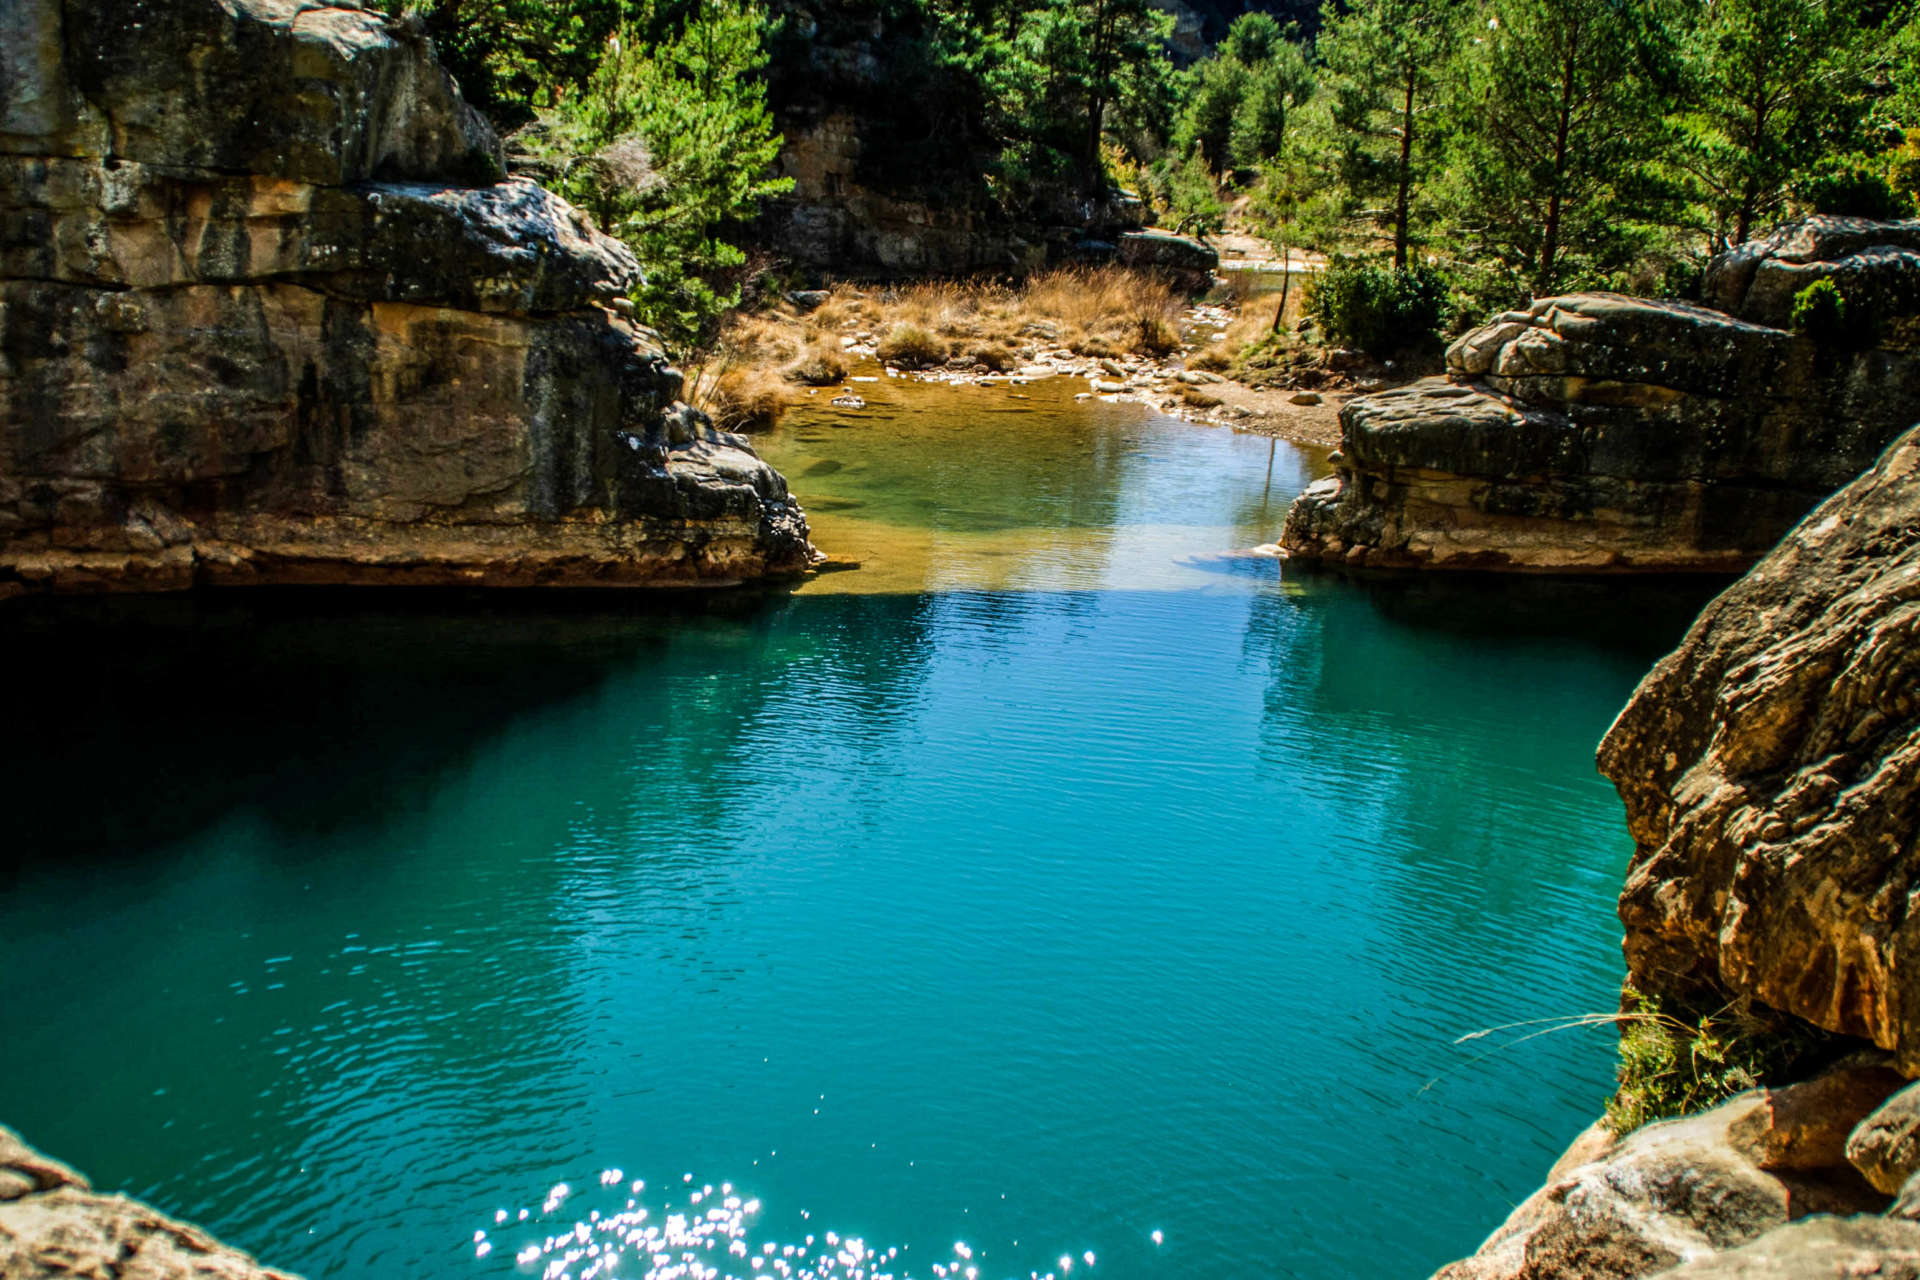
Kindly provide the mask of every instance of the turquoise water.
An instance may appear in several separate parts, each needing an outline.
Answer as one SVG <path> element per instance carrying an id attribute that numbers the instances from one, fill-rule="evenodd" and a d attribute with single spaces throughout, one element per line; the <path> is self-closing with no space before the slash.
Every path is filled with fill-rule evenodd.
<path id="1" fill-rule="evenodd" d="M 857 1237 L 892 1275 L 1058 1276 L 1066 1254 L 1080 1277 L 1418 1276 L 1474 1246 L 1598 1109 L 1609 1085 L 1610 1043 L 1595 1031 L 1453 1043 L 1495 1024 L 1613 1007 L 1619 964 L 1612 904 L 1628 847 L 1617 801 L 1591 768 L 1591 747 L 1652 657 L 1678 634 L 1686 601 L 1653 586 L 1284 581 L 1273 560 L 1215 555 L 1266 540 L 1315 460 L 1263 440 L 1057 401 L 924 456 L 897 447 L 896 423 L 804 417 L 768 449 L 834 513 L 821 531 L 924 544 L 917 590 L 889 565 L 827 576 L 796 595 L 589 602 L 244 596 L 14 612 L 0 644 L 18 688 L 1 799 L 14 834 L 0 876 L 0 1118 L 52 1153 L 307 1276 L 502 1277 L 545 1273 L 514 1254 L 631 1200 L 656 1225 L 704 1187 L 760 1206 L 696 1259 L 719 1275 L 797 1275 Z M 1021 477 L 1024 450 L 1072 473 Z M 629 1252 L 614 1273 L 641 1277 L 652 1263 Z"/>

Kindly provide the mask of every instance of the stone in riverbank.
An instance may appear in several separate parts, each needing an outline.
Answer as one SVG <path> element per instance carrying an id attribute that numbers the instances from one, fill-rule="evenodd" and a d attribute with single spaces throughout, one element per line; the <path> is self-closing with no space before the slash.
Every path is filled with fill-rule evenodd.
<path id="1" fill-rule="evenodd" d="M 11 1131 L 0 1126 L 0 1278 L 7 1280 L 50 1280 L 54 1277 L 119 1277 L 125 1280 L 294 1280 L 286 1273 L 261 1266 L 247 1255 L 219 1243 L 205 1233 L 124 1196 L 95 1194 L 84 1178 L 71 1169 L 36 1152 Z"/>
<path id="2" fill-rule="evenodd" d="M 1598 572 L 1630 570 L 1738 570 L 1751 563 L 1817 501 L 1864 469 L 1891 438 L 1920 417 L 1920 353 L 1911 345 L 1920 297 L 1920 222 L 1888 225 L 1821 217 L 1716 260 L 1713 295 L 1741 313 L 1597 293 L 1544 299 L 1463 337 L 1448 352 L 1449 375 L 1349 402 L 1342 414 L 1342 447 L 1334 475 L 1310 488 L 1290 510 L 1283 542 L 1294 558 L 1376 567 Z M 1839 350 L 1784 330 L 1775 297 L 1786 285 L 1832 275 L 1863 301 L 1876 298 L 1883 321 L 1879 346 Z"/>
<path id="3" fill-rule="evenodd" d="M 138 6 L 138 23 L 104 0 L 23 0 L 9 9 L 0 125 L 0 596 L 25 590 L 175 589 L 201 583 L 304 582 L 584 586 L 719 583 L 799 570 L 808 562 L 805 520 L 780 479 L 744 442 L 671 405 L 681 386 L 652 337 L 620 314 L 638 270 L 630 254 L 553 195 L 525 181 L 498 182 L 499 144 L 409 28 L 352 5 L 157 0 Z"/>
<path id="4" fill-rule="evenodd" d="M 1651 1125 L 1612 1143 L 1581 1140 L 1556 1166 L 1541 1189 L 1520 1205 L 1475 1255 L 1442 1269 L 1434 1280 L 1616 1280 L 1664 1273 L 1665 1269 L 1741 1246 L 1810 1213 L 1877 1212 L 1886 1201 L 1854 1173 L 1841 1154 L 1849 1128 L 1900 1080 L 1874 1061 L 1861 1061 L 1809 1082 L 1779 1089 L 1751 1091 L 1698 1115 Z"/>

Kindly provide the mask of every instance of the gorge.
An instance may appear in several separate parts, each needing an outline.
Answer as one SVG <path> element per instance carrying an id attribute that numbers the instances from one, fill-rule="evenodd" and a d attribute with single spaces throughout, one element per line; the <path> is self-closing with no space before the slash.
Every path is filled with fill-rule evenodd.
<path id="1" fill-rule="evenodd" d="M 343 0 L 0 0 L 0 660 L 10 677 L 0 814 L 0 1277 L 542 1276 L 545 1280 L 1146 1280 L 1167 1275 L 1439 1275 L 1449 1280 L 1920 1274 L 1920 993 L 1906 973 L 1920 775 L 1920 369 L 1913 352 L 1920 223 L 1814 215 L 1718 259 L 1696 304 L 1587 293 L 1542 299 L 1460 339 L 1445 376 L 1350 401 L 1339 452 L 1180 421 L 1064 375 L 921 382 L 842 344 L 850 396 L 816 388 L 754 440 L 715 429 L 634 309 L 635 254 L 504 160 L 414 22 Z M 1139 218 L 1125 198 L 1015 228 L 935 191 L 854 182 L 886 117 L 880 24 L 822 34 L 786 163 L 806 196 L 766 215 L 799 264 L 895 274 L 1018 267 Z M 1690 1037 L 1735 1008 L 1771 1037 L 1708 1104 L 1618 1135 L 1597 1124 L 1637 1017 Z M 1794 299 L 1829 279 L 1875 326 L 1847 337 L 1794 327 Z M 1211 249 L 1145 234 L 1114 252 L 1204 275 Z"/>

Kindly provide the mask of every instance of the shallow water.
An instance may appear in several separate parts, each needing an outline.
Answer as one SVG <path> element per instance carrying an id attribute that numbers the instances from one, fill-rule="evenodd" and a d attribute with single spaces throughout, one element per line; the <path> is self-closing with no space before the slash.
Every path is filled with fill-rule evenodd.
<path id="1" fill-rule="evenodd" d="M 656 1225 L 704 1187 L 761 1203 L 739 1226 L 741 1250 L 777 1247 L 758 1273 L 722 1229 L 690 1251 L 720 1275 L 798 1273 L 851 1236 L 894 1256 L 867 1269 L 929 1278 L 956 1262 L 991 1280 L 1076 1267 L 1074 1276 L 1418 1276 L 1476 1244 L 1597 1110 L 1608 1088 L 1610 1043 L 1597 1031 L 1453 1043 L 1482 1027 L 1613 1007 L 1619 963 L 1612 906 L 1627 848 L 1617 800 L 1591 769 L 1592 744 L 1699 593 L 1644 584 L 1350 583 L 1231 553 L 1273 538 L 1287 499 L 1318 463 L 1286 445 L 1040 394 L 1046 413 L 993 414 L 1013 393 L 862 385 L 883 408 L 857 421 L 814 408 L 766 449 L 789 473 L 827 550 L 870 567 L 824 576 L 792 596 L 594 602 L 249 596 L 17 611 L 0 642 L 19 691 L 1 795 L 14 835 L 0 880 L 0 1117 L 51 1152 L 306 1275 L 538 1276 L 561 1249 L 520 1266 L 514 1254 L 631 1199 Z"/>

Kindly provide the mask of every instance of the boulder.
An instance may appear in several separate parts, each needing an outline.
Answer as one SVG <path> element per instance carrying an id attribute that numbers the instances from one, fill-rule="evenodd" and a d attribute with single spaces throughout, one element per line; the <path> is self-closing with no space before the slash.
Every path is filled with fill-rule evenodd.
<path id="1" fill-rule="evenodd" d="M 1843 1150 L 1849 1128 L 1902 1083 L 1880 1055 L 1860 1055 L 1807 1082 L 1745 1093 L 1698 1115 L 1649 1125 L 1620 1140 L 1598 1124 L 1580 1136 L 1550 1171 L 1544 1187 L 1520 1205 L 1475 1255 L 1440 1271 L 1434 1280 L 1622 1280 L 1729 1250 L 1808 1213 L 1878 1210 L 1885 1202 L 1847 1165 Z"/>
<path id="2" fill-rule="evenodd" d="M 1652 1275 L 1669 1267 L 1740 1246 L 1806 1213 L 1879 1208 L 1879 1201 L 1865 1185 L 1810 1172 L 1763 1169 L 1745 1135 L 1770 1106 L 1762 1093 L 1752 1092 L 1695 1116 L 1649 1125 L 1613 1145 L 1586 1134 L 1555 1167 L 1546 1185 L 1522 1203 L 1474 1255 L 1440 1270 L 1434 1280 L 1615 1280 Z"/>
<path id="3" fill-rule="evenodd" d="M 1706 304 L 1747 321 L 1782 328 L 1788 325 L 1794 296 L 1816 280 L 1832 279 L 1849 301 L 1890 315 L 1910 311 L 1913 297 L 1920 294 L 1920 219 L 1893 223 L 1824 215 L 1792 224 L 1766 237 L 1740 246 L 1714 260 L 1702 285 Z"/>
<path id="4" fill-rule="evenodd" d="M 1845 1147 L 1846 1157 L 1873 1186 L 1888 1194 L 1900 1193 L 1920 1169 L 1920 1085 L 1911 1085 L 1890 1097 L 1851 1132 Z"/>
<path id="5" fill-rule="evenodd" d="M 1342 455 L 1329 482 L 1307 490 L 1290 511 L 1282 541 L 1293 558 L 1382 567 L 1580 572 L 1741 570 L 1760 556 L 1819 500 L 1866 468 L 1893 437 L 1920 418 L 1920 358 L 1907 335 L 1920 306 L 1920 224 L 1816 218 L 1715 260 L 1712 296 L 1732 310 L 1595 293 L 1542 299 L 1466 335 L 1449 348 L 1447 375 L 1350 401 L 1342 410 Z M 1845 276 L 1850 296 L 1878 298 L 1883 341 L 1867 350 L 1839 349 L 1790 331 L 1771 294 L 1789 274 Z"/>
<path id="6" fill-rule="evenodd" d="M 1193 238 L 1159 231 L 1142 231 L 1126 232 L 1119 238 L 1116 257 L 1120 264 L 1133 268 L 1167 273 L 1184 282 L 1203 282 L 1219 265 L 1218 251 Z"/>
<path id="7" fill-rule="evenodd" d="M 11 1131 L 0 1126 L 0 1276 L 10 1280 L 35 1280 L 39 1277 L 70 1276 L 124 1277 L 141 1280 L 294 1280 L 285 1273 L 264 1267 L 247 1255 L 225 1246 L 205 1233 L 124 1196 L 95 1194 L 78 1174 L 32 1150 Z"/>
<path id="8" fill-rule="evenodd" d="M 498 142 L 411 28 L 353 4 L 294 0 L 18 0 L 1 18 L 0 89 L 0 598 L 26 591 L 151 590 L 262 582 L 581 586 L 727 583 L 802 570 L 810 560 L 805 521 L 782 479 L 745 444 L 674 404 L 682 386 L 653 335 L 628 319 L 638 268 L 630 252 L 535 183 L 500 179 Z"/>
<path id="9" fill-rule="evenodd" d="M 1837 1033 L 1867 1040 L 1891 1052 L 1902 1073 L 1920 1076 L 1920 973 L 1900 960 L 1920 945 L 1920 919 L 1906 909 L 1919 884 L 1912 852 L 1920 838 L 1920 458 L 1920 430 L 1895 442 L 1870 471 L 1817 508 L 1758 565 L 1708 606 L 1677 649 L 1647 675 L 1600 745 L 1598 764 L 1622 794 L 1635 847 L 1620 905 L 1627 963 L 1640 990 L 1686 998 L 1743 995 Z"/>
<path id="10" fill-rule="evenodd" d="M 1740 1247 L 1658 1273 L 1662 1280 L 1857 1280 L 1867 1276 L 1879 1280 L 1920 1280 L 1920 1224 L 1883 1218 L 1815 1216 L 1777 1228 Z"/>

